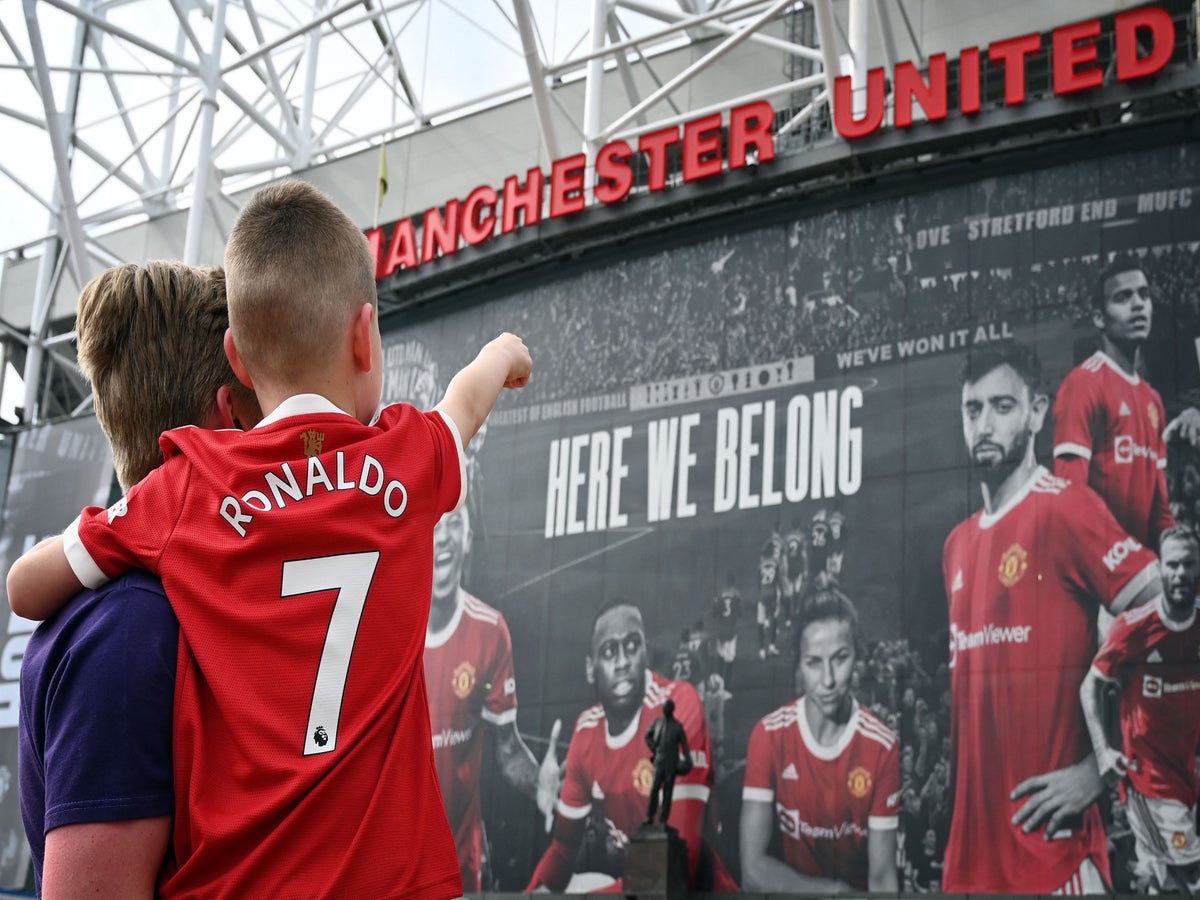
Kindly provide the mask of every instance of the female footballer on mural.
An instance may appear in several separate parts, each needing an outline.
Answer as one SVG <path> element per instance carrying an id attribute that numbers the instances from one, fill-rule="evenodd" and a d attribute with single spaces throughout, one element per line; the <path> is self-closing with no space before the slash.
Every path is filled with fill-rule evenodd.
<path id="1" fill-rule="evenodd" d="M 869 890 L 896 892 L 896 834 L 899 818 L 899 738 L 855 700 L 848 690 L 858 648 L 858 617 L 851 600 L 835 589 L 815 592 L 802 606 L 797 624 L 796 682 L 803 695 L 762 718 L 753 729 L 747 753 L 740 833 L 743 887 L 752 890 L 821 893 Z M 767 854 L 775 828 L 781 833 L 781 859 Z"/>

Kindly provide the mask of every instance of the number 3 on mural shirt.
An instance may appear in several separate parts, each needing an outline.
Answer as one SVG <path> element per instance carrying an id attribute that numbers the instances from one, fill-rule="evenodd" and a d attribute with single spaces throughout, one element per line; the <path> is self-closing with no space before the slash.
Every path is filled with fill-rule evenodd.
<path id="1" fill-rule="evenodd" d="M 317 674 L 304 742 L 304 756 L 329 753 L 336 748 L 338 724 L 349 665 L 360 619 L 380 555 L 378 551 L 366 552 L 288 561 L 283 564 L 281 597 L 287 597 L 332 590 L 338 591 L 326 636 Z"/>

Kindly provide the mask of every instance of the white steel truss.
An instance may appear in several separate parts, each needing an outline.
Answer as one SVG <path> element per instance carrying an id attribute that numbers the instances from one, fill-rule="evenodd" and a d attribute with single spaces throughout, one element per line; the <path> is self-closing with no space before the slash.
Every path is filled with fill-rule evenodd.
<path id="1" fill-rule="evenodd" d="M 174 255 L 200 263 L 204 230 L 235 206 L 232 192 L 440 124 L 480 108 L 526 96 L 534 105 L 542 143 L 550 159 L 569 155 L 751 100 L 770 99 L 793 112 L 782 134 L 826 114 L 835 74 L 865 74 L 870 21 L 890 63 L 903 48 L 906 59 L 923 56 L 911 28 L 894 35 L 891 21 L 908 22 L 903 0 L 266 0 L 0 0 L 0 129 L 18 138 L 0 143 L 0 196 L 34 210 L 47 224 L 0 238 L 0 251 L 11 259 L 40 256 L 28 327 L 0 320 L 0 338 L 25 373 L 24 423 L 81 412 L 91 401 L 74 368 L 69 324 L 51 322 L 52 299 L 64 276 L 77 289 L 99 270 L 121 260 L 101 238 L 121 223 L 186 208 L 186 229 Z M 731 50 L 745 43 L 777 59 L 778 81 L 745 95 L 716 98 L 700 109 L 682 99 L 694 78 L 726 64 Z M 692 44 L 693 62 L 663 81 L 654 70 L 657 54 Z M 583 103 L 574 109 L 555 87 L 584 80 Z M 602 97 L 606 69 L 618 73 L 621 95 Z M 635 68 L 658 85 L 651 93 L 639 92 Z"/>

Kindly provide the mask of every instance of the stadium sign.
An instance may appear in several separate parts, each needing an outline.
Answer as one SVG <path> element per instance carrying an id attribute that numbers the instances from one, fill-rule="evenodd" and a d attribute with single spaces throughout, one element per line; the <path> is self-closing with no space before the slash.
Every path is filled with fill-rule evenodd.
<path id="1" fill-rule="evenodd" d="M 451 200 L 442 207 L 429 208 L 420 217 L 420 231 L 411 216 L 395 223 L 389 235 L 382 226 L 366 233 L 376 261 L 376 280 L 387 278 L 402 269 L 409 270 L 456 252 L 464 245 L 478 246 L 495 236 L 498 224 L 501 235 L 542 221 L 545 194 L 549 187 L 549 203 L 544 217 L 554 219 L 581 212 L 586 206 L 587 154 L 580 153 L 552 162 L 549 181 L 540 166 L 529 169 L 524 176 L 510 175 L 499 190 L 489 185 L 478 186 L 464 198 Z M 726 144 L 722 113 L 715 113 L 639 136 L 636 148 L 623 139 L 609 142 L 598 151 L 595 161 L 595 199 L 606 205 L 618 204 L 628 196 L 634 184 L 633 154 L 644 154 L 648 163 L 648 190 L 655 193 L 667 188 L 668 152 L 680 152 L 683 183 L 698 181 L 747 166 L 748 161 L 767 162 L 776 157 L 773 136 L 774 110 L 767 101 L 756 101 L 730 110 Z"/>
<path id="2" fill-rule="evenodd" d="M 1174 23 L 1169 13 L 1159 7 L 1147 6 L 1122 12 L 1112 19 L 1116 78 L 1122 83 L 1150 77 L 1163 69 L 1171 59 L 1175 41 Z M 1053 92 L 1057 97 L 1095 89 L 1104 83 L 1104 70 L 1098 63 L 1098 40 L 1102 34 L 1102 20 L 1096 18 L 1053 29 L 1050 38 Z M 911 61 L 895 65 L 892 80 L 894 95 L 894 127 L 907 128 L 913 124 L 913 101 L 919 102 L 929 122 L 947 118 L 950 97 L 947 54 L 941 53 L 929 57 L 927 78 Z M 850 140 L 874 134 L 884 123 L 887 72 L 881 67 L 868 70 L 865 92 L 856 115 L 854 89 L 850 75 L 835 79 L 834 123 L 840 135 Z M 1026 61 L 1043 50 L 1043 35 L 1034 33 L 993 42 L 986 48 L 987 62 L 1004 73 L 1004 105 L 1015 106 L 1026 103 Z M 982 108 L 981 78 L 983 50 L 968 46 L 959 53 L 958 106 L 963 115 L 977 114 Z"/>

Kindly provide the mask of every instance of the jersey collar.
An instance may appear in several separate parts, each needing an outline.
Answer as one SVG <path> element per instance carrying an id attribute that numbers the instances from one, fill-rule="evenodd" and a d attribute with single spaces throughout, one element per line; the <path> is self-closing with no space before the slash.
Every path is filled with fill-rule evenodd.
<path id="1" fill-rule="evenodd" d="M 652 678 L 651 671 L 647 668 L 645 674 L 645 683 L 643 699 L 629 725 L 621 734 L 615 735 L 610 733 L 606 716 L 604 731 L 606 746 L 610 749 L 620 749 L 626 746 L 634 736 L 639 733 L 640 727 L 641 714 L 645 704 L 645 691 L 649 688 Z"/>
<path id="2" fill-rule="evenodd" d="M 980 511 L 979 528 L 986 529 L 992 527 L 1027 496 L 1039 479 L 1049 474 L 1048 470 L 1044 466 L 1038 465 L 1027 481 L 1015 495 L 1001 507 L 990 513 L 985 509 Z"/>
<path id="3" fill-rule="evenodd" d="M 810 728 L 805 710 L 804 698 L 802 697 L 796 701 L 798 726 L 802 740 L 809 753 L 819 759 L 827 761 L 838 758 L 845 750 L 856 733 L 860 714 L 860 707 L 857 701 L 852 698 L 852 712 L 838 740 L 832 746 L 825 746 L 818 743 Z"/>
<path id="4" fill-rule="evenodd" d="M 1137 386 L 1141 381 L 1140 376 L 1135 372 L 1132 376 L 1126 372 L 1107 354 L 1102 350 L 1096 350 L 1096 356 L 1115 373 L 1131 384 Z"/>
<path id="5" fill-rule="evenodd" d="M 318 413 L 332 413 L 348 416 L 349 414 L 324 397 L 316 394 L 297 394 L 286 399 L 277 406 L 270 414 L 266 416 L 254 427 L 257 428 L 269 425 L 288 417 Z"/>
<path id="6" fill-rule="evenodd" d="M 1182 632 L 1187 630 L 1192 627 L 1196 619 L 1196 608 L 1194 604 L 1190 617 L 1183 622 L 1179 622 L 1172 619 L 1167 612 L 1166 605 L 1165 595 L 1160 593 L 1155 600 L 1156 612 L 1161 622 L 1166 629 L 1173 632 Z"/>
<path id="7" fill-rule="evenodd" d="M 456 631 L 462 618 L 465 596 L 465 592 L 461 585 L 456 588 L 454 603 L 455 608 L 451 618 L 443 628 L 436 632 L 427 631 L 425 646 L 429 648 L 435 648 L 444 645 Z"/>

